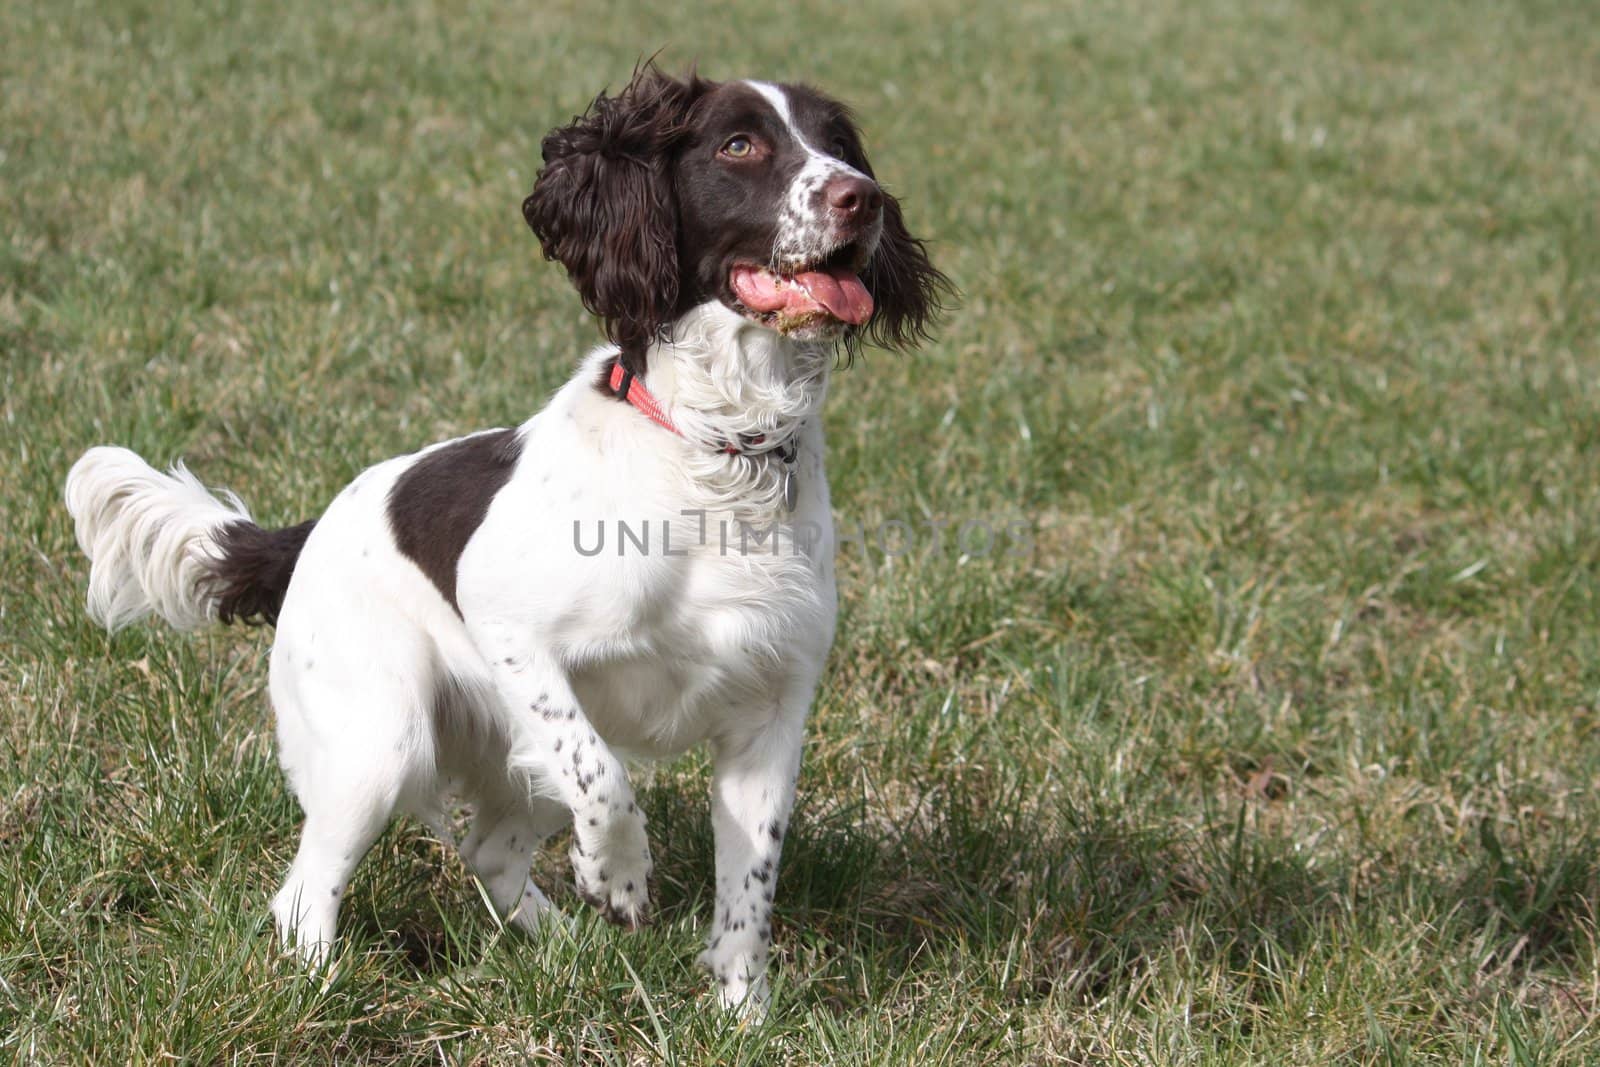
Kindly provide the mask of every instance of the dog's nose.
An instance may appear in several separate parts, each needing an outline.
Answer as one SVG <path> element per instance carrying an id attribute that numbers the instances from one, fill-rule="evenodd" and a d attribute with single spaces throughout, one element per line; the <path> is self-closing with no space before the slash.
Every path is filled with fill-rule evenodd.
<path id="1" fill-rule="evenodd" d="M 882 194 L 875 182 L 860 176 L 841 176 L 830 181 L 826 189 L 826 200 L 831 210 L 850 222 L 870 222 L 882 208 Z"/>

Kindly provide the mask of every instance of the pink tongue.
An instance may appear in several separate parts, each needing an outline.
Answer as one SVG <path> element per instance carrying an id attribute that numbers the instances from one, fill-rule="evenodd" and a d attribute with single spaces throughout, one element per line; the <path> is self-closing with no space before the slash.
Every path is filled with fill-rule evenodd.
<path id="1" fill-rule="evenodd" d="M 873 310 L 873 300 L 860 279 L 844 267 L 798 273 L 780 283 L 778 277 L 767 271 L 748 266 L 738 266 L 732 273 L 730 280 L 735 293 L 745 305 L 758 312 L 782 311 L 791 314 L 823 311 L 846 323 L 860 325 L 866 322 Z"/>
<path id="2" fill-rule="evenodd" d="M 837 319 L 857 326 L 866 322 L 873 310 L 873 300 L 860 279 L 846 268 L 841 267 L 825 272 L 814 271 L 797 274 L 793 280 L 808 291 L 812 299 L 823 307 Z"/>

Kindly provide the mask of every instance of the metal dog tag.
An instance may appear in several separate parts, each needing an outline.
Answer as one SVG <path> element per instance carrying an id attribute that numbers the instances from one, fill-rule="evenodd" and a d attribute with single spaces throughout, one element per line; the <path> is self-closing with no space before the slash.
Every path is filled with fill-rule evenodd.
<path id="1" fill-rule="evenodd" d="M 798 481 L 795 475 L 795 469 L 793 465 L 785 465 L 783 491 L 785 509 L 791 513 L 794 509 L 797 501 L 798 491 Z"/>

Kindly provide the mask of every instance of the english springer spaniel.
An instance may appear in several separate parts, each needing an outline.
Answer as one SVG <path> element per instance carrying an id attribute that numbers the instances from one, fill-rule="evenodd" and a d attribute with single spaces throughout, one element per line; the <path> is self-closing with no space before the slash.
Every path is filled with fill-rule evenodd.
<path id="1" fill-rule="evenodd" d="M 651 852 L 627 765 L 711 745 L 716 911 L 703 957 L 724 1006 L 764 1010 L 775 874 L 794 795 L 806 717 L 835 630 L 836 594 L 820 409 L 839 346 L 864 338 L 903 349 L 923 338 L 948 284 L 904 224 L 899 204 L 877 184 L 848 110 L 806 86 L 671 77 L 645 65 L 625 88 L 543 139 L 543 167 L 522 210 L 548 258 L 559 261 L 608 336 L 543 410 L 519 426 L 478 432 L 367 468 L 314 520 L 279 530 L 258 526 L 234 494 L 213 495 L 180 464 L 162 474 L 122 447 L 93 447 L 70 470 L 64 495 L 90 566 L 88 612 L 112 630 L 154 612 L 179 629 L 239 620 L 277 625 L 269 676 L 282 766 L 306 816 L 298 851 L 271 908 L 282 938 L 315 964 L 325 958 L 352 871 L 397 810 L 414 814 L 450 840 L 450 798 L 466 801 L 474 815 L 459 851 L 499 911 L 530 931 L 556 914 L 529 874 L 532 851 L 569 824 L 576 890 L 613 920 L 633 927 L 647 918 Z M 610 528 L 614 549 L 592 549 Z"/>

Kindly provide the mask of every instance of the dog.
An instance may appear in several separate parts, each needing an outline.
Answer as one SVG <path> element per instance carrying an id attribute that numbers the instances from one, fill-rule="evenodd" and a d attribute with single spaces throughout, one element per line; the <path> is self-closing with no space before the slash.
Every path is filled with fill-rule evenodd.
<path id="1" fill-rule="evenodd" d="M 652 853 L 627 766 L 709 744 L 713 758 L 711 809 L 715 840 L 715 913 L 702 959 L 726 1008 L 764 1012 L 776 870 L 794 799 L 807 715 L 835 632 L 836 594 L 821 412 L 832 368 L 863 339 L 901 350 L 925 340 L 950 288 L 869 166 L 859 130 L 846 107 L 808 86 L 671 76 L 646 63 L 627 84 L 542 140 L 543 165 L 521 210 L 547 258 L 559 262 L 607 337 L 541 411 L 524 423 L 449 440 L 366 469 L 315 520 L 276 530 L 257 525 L 237 495 L 211 493 L 180 463 L 162 474 L 126 448 L 92 447 L 70 470 L 64 495 L 90 566 L 88 613 L 111 630 L 153 613 L 180 630 L 236 621 L 276 625 L 269 680 L 281 765 L 305 815 L 298 851 L 271 908 L 280 937 L 314 965 L 327 958 L 341 899 L 360 860 L 396 812 L 409 812 L 451 839 L 447 803 L 463 802 L 473 813 L 459 852 L 501 914 L 531 932 L 559 917 L 529 874 L 534 849 L 569 825 L 575 889 L 613 921 L 635 927 L 648 917 Z M 591 548 L 611 528 L 616 551 Z"/>

